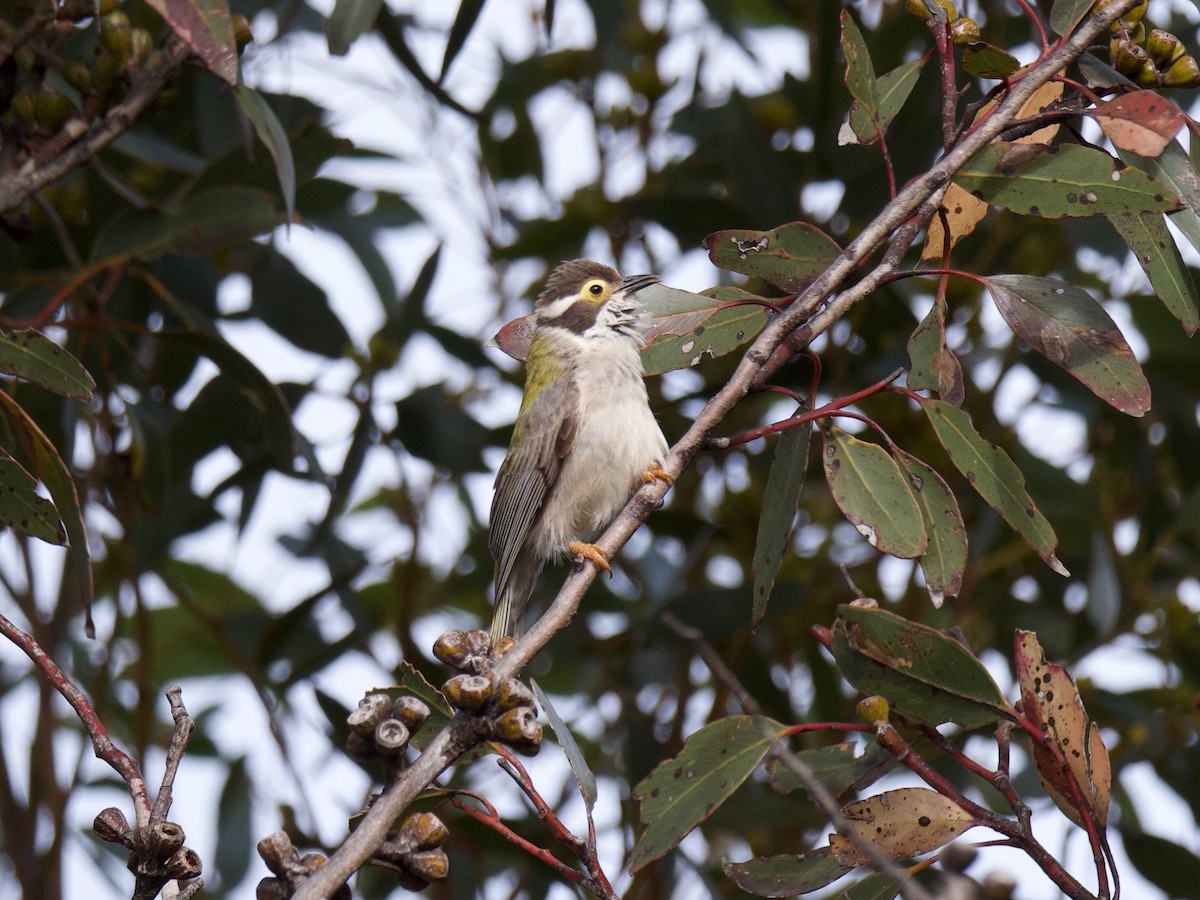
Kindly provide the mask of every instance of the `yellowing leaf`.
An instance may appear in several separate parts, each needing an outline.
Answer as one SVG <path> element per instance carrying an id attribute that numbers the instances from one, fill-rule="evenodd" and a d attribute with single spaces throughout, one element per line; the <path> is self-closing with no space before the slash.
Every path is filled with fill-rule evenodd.
<path id="1" fill-rule="evenodd" d="M 885 854 L 894 859 L 902 859 L 931 851 L 943 846 L 976 824 L 973 817 L 947 797 L 928 788 L 900 788 L 848 804 L 842 810 L 853 833 L 876 846 Z M 835 860 L 847 867 L 868 864 L 870 860 L 854 841 L 839 834 L 831 834 L 829 839 Z"/>
<path id="2" fill-rule="evenodd" d="M 1187 121 L 1187 115 L 1177 106 L 1156 91 L 1140 90 L 1099 104 L 1085 113 L 1094 118 L 1116 147 L 1146 157 L 1159 157 Z"/>

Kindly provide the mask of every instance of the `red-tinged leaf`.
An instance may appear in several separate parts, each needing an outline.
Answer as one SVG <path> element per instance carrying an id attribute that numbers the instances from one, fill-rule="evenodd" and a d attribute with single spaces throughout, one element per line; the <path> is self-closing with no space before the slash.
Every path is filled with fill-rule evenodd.
<path id="1" fill-rule="evenodd" d="M 956 596 L 961 588 L 967 557 L 966 528 L 954 494 L 939 473 L 926 463 L 902 450 L 898 450 L 896 459 L 907 475 L 922 514 L 929 540 L 926 550 L 920 561 L 927 588 L 934 606 L 940 608 L 946 595 Z"/>
<path id="2" fill-rule="evenodd" d="M 985 440 L 975 429 L 967 413 L 945 401 L 923 400 L 921 405 L 936 434 L 955 466 L 988 504 L 998 511 L 1009 525 L 1020 534 L 1052 569 L 1065 577 L 1070 574 L 1055 555 L 1058 541 L 1053 529 L 1027 492 L 1023 475 L 1007 454 L 994 444 Z"/>
<path id="3" fill-rule="evenodd" d="M 13 332 L 0 332 L 0 372 L 26 380 L 59 394 L 81 400 L 89 400 L 96 385 L 90 374 L 72 355 L 45 336 L 31 329 Z"/>
<path id="4" fill-rule="evenodd" d="M 1162 154 L 1167 146 L 1187 123 L 1188 117 L 1180 108 L 1156 91 L 1143 90 L 1119 96 L 1112 100 L 1100 103 L 1085 113 L 1095 119 L 1105 134 L 1117 148 L 1135 153 L 1143 157 L 1156 157 Z"/>
<path id="5" fill-rule="evenodd" d="M 1106 827 L 1111 798 L 1111 763 L 1097 724 L 1089 719 L 1073 679 L 1063 666 L 1048 662 L 1035 632 L 1017 630 L 1014 640 L 1014 664 L 1022 698 L 1022 711 L 1060 751 L 1058 755 L 1037 739 L 1031 743 L 1037 773 L 1049 796 L 1066 816 L 1082 827 L 1084 823 L 1080 806 L 1073 797 L 1076 792 L 1101 832 Z"/>
<path id="6" fill-rule="evenodd" d="M 885 696 L 893 710 L 906 717 L 935 725 L 953 721 L 967 730 L 993 724 L 999 718 L 1012 716 L 1002 693 L 982 663 L 962 644 L 936 630 L 881 609 L 846 605 L 840 607 L 833 627 L 831 648 L 842 676 L 863 694 Z"/>
<path id="7" fill-rule="evenodd" d="M 759 278 L 789 293 L 798 293 L 819 276 L 840 254 L 840 248 L 828 235 L 808 223 L 796 222 L 766 232 L 740 229 L 720 231 L 706 237 L 704 243 L 712 262 L 720 268 Z"/>
<path id="8" fill-rule="evenodd" d="M 1080 287 L 1059 280 L 1028 275 L 1001 275 L 986 279 L 986 285 L 999 311 L 1019 339 L 1067 371 L 1113 407 L 1131 416 L 1140 417 L 1150 408 L 1150 387 L 1130 347 L 1111 318 L 1099 303 Z"/>
<path id="9" fill-rule="evenodd" d="M 690 832 L 709 817 L 750 775 L 786 729 L 778 722 L 758 716 L 732 716 L 706 725 L 689 738 L 678 756 L 659 765 L 634 790 L 634 798 L 640 803 L 640 817 L 645 829 L 634 845 L 630 859 L 630 871 L 635 872 L 669 852 Z"/>
<path id="10" fill-rule="evenodd" d="M 841 877 L 849 870 L 834 858 L 830 848 L 824 847 L 811 851 L 803 856 L 791 855 L 768 857 L 757 857 L 738 863 L 726 861 L 723 866 L 724 872 L 744 891 L 756 896 L 773 898 L 788 897 L 811 892 L 827 885 Z"/>
<path id="11" fill-rule="evenodd" d="M 146 0 L 162 16 L 176 33 L 198 54 L 206 69 L 232 86 L 238 83 L 238 58 L 237 47 L 227 0 Z"/>
<path id="12" fill-rule="evenodd" d="M 1147 214 L 1111 216 L 1110 221 L 1126 243 L 1146 274 L 1156 294 L 1166 307 L 1179 321 L 1189 336 L 1193 335 L 1200 326 L 1199 298 L 1190 270 L 1183 260 L 1163 216 L 1152 213 Z M 1172 220 L 1178 224 L 1181 215 L 1195 216 L 1190 209 L 1175 215 Z"/>
<path id="13" fill-rule="evenodd" d="M 914 558 L 925 551 L 927 539 L 920 511 L 907 480 L 889 453 L 879 445 L 861 441 L 834 426 L 825 433 L 822 458 L 828 484 L 836 503 L 856 529 L 878 550 L 902 558 Z"/>
<path id="14" fill-rule="evenodd" d="M 1045 145 L 996 142 L 978 153 L 955 176 L 955 182 L 989 204 L 1023 214 L 1050 218 L 1146 212 L 1167 212 L 1178 208 L 1179 200 L 1166 185 L 1135 168 L 1116 166 L 1111 156 L 1101 150 L 1075 145 Z"/>
<path id="15" fill-rule="evenodd" d="M 19 533 L 34 537 L 52 544 L 61 545 L 66 543 L 66 534 L 54 505 L 36 493 L 36 480 L 18 463 L 0 448 L 0 526 L 6 526 Z"/>
<path id="16" fill-rule="evenodd" d="M 976 824 L 974 817 L 948 798 L 929 788 L 911 787 L 892 790 L 848 804 L 842 808 L 849 830 L 863 840 L 872 844 L 891 859 L 904 859 L 940 848 Z M 836 860 L 845 867 L 870 864 L 870 857 L 850 838 L 836 833 L 830 835 L 830 846 Z"/>
<path id="17" fill-rule="evenodd" d="M 507 323 L 487 342 L 487 346 L 498 348 L 511 357 L 522 362 L 526 359 L 534 330 L 534 318 L 532 314 L 517 318 Z"/>
<path id="18" fill-rule="evenodd" d="M 805 478 L 811 434 L 811 426 L 807 425 L 789 429 L 778 436 L 771 467 L 768 474 L 758 525 L 752 567 L 752 630 L 757 630 L 765 616 L 768 602 L 788 545 Z"/>
<path id="19" fill-rule="evenodd" d="M 964 71 L 974 76 L 987 79 L 1003 79 L 1011 75 L 1020 68 L 1020 62 L 1013 56 L 1002 49 L 982 41 L 970 42 L 963 50 L 962 64 Z"/>
<path id="20" fill-rule="evenodd" d="M 69 568 L 73 589 L 78 591 L 85 615 L 85 629 L 89 637 L 94 637 L 95 631 L 91 616 L 94 589 L 91 561 L 83 512 L 71 473 L 57 450 L 35 422 L 28 415 L 6 392 L 0 390 L 0 410 L 4 414 L 9 430 L 24 454 L 30 473 L 44 484 L 60 516 L 66 532 Z"/>

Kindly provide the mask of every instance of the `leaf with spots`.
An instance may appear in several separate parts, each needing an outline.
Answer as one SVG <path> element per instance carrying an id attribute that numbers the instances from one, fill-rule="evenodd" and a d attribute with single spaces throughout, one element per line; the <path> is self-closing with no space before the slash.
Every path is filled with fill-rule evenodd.
<path id="1" fill-rule="evenodd" d="M 1156 294 L 1166 307 L 1179 321 L 1189 336 L 1193 335 L 1200 326 L 1199 304 L 1195 284 L 1189 269 L 1183 259 L 1162 215 L 1148 214 L 1110 216 L 1110 221 L 1126 243 L 1146 274 Z M 1177 216 L 1171 219 L 1177 223 L 1181 220 Z"/>
<path id="2" fill-rule="evenodd" d="M 956 596 L 961 588 L 967 557 L 967 543 L 966 530 L 955 496 L 941 475 L 925 462 L 902 450 L 897 450 L 897 461 L 907 475 L 923 519 L 929 540 L 925 552 L 920 561 L 927 588 L 934 606 L 940 608 L 946 595 Z"/>
<path id="3" fill-rule="evenodd" d="M 763 299 L 737 287 L 725 286 L 711 288 L 699 295 L 655 285 L 638 292 L 639 297 L 648 290 L 652 295 L 643 303 L 649 318 L 644 335 L 647 345 L 642 353 L 643 372 L 648 375 L 694 366 L 706 357 L 718 357 L 731 352 L 754 338 L 768 322 L 771 312 L 759 302 Z M 696 308 L 691 311 L 660 313 L 657 295 L 661 292 L 692 298 Z"/>
<path id="4" fill-rule="evenodd" d="M 19 533 L 38 538 L 52 544 L 61 545 L 66 543 L 66 535 L 54 505 L 36 493 L 36 480 L 18 463 L 0 449 L 0 525 L 7 526 Z"/>
<path id="5" fill-rule="evenodd" d="M 1046 738 L 1046 742 L 1032 741 L 1032 754 L 1039 779 L 1056 806 L 1077 825 L 1085 826 L 1081 810 L 1087 810 L 1100 832 L 1106 827 L 1111 798 L 1111 763 L 1098 726 L 1088 716 L 1072 676 L 1063 666 L 1048 662 L 1035 632 L 1017 630 L 1014 640 L 1014 664 L 1022 699 L 1022 712 Z"/>
<path id="6" fill-rule="evenodd" d="M 1115 408 L 1131 416 L 1140 417 L 1150 408 L 1150 387 L 1131 349 L 1115 323 L 1099 303 L 1080 287 L 1059 280 L 1027 275 L 1001 275 L 988 278 L 985 282 L 997 308 L 1017 337 L 1051 361 L 1060 366 Z"/>
<path id="7" fill-rule="evenodd" d="M 1179 199 L 1164 183 L 1135 168 L 1116 164 L 1112 157 L 1100 150 L 1074 145 L 1047 146 L 1039 144 L 996 142 L 978 153 L 955 176 L 955 183 L 989 204 L 1023 214 L 1051 218 L 1147 212 L 1166 212 L 1179 208 Z"/>
<path id="8" fill-rule="evenodd" d="M 811 435 L 811 426 L 803 425 L 783 431 L 778 437 L 764 492 L 764 498 L 760 512 L 752 566 L 752 585 L 753 599 L 751 629 L 756 630 L 764 619 L 772 590 L 789 543 L 795 517 L 805 479 Z"/>
<path id="9" fill-rule="evenodd" d="M 1027 492 L 1024 477 L 1018 467 L 1002 449 L 982 437 L 974 427 L 968 414 L 948 403 L 936 400 L 922 400 L 921 405 L 939 440 L 955 466 L 988 504 L 998 511 L 1008 524 L 1019 533 L 1052 569 L 1066 578 L 1070 573 L 1055 555 L 1058 539 L 1053 529 Z"/>
<path id="10" fill-rule="evenodd" d="M 857 102 L 870 118 L 877 119 L 880 107 L 879 85 L 866 43 L 860 30 L 848 10 L 843 10 L 841 14 L 842 33 L 840 42 L 846 66 L 845 73 L 845 82 L 848 89 Z"/>
<path id="11" fill-rule="evenodd" d="M 784 855 L 769 857 L 755 857 L 743 862 L 724 862 L 724 871 L 742 890 L 756 896 L 772 898 L 789 897 L 810 892 L 826 886 L 846 874 L 849 870 L 835 859 L 830 848 L 823 847 L 802 855 Z"/>
<path id="12" fill-rule="evenodd" d="M 820 229 L 803 222 L 794 222 L 769 231 L 757 231 L 741 229 L 717 231 L 703 240 L 711 261 L 720 268 L 759 278 L 789 293 L 799 293 L 820 275 L 840 254 L 841 248 Z"/>
<path id="13" fill-rule="evenodd" d="M 230 85 L 237 85 L 239 60 L 235 35 L 227 0 L 146 0 L 165 19 L 170 26 L 194 51 L 206 69 Z"/>
<path id="14" fill-rule="evenodd" d="M 910 360 L 910 367 L 907 378 L 907 386 L 914 390 L 935 389 L 943 399 L 957 406 L 961 405 L 965 398 L 965 386 L 961 366 L 957 357 L 945 344 L 943 316 L 940 299 L 933 306 L 910 336 L 907 347 Z"/>
<path id="15" fill-rule="evenodd" d="M 1180 108 L 1156 91 L 1142 90 L 1118 96 L 1114 99 L 1100 103 L 1084 113 L 1096 120 L 1105 134 L 1118 149 L 1132 152 L 1144 157 L 1156 157 L 1162 154 L 1167 146 L 1187 123 L 1188 117 Z"/>
<path id="16" fill-rule="evenodd" d="M 829 427 L 825 433 L 822 457 L 827 481 L 835 501 L 846 517 L 875 548 L 899 558 L 915 558 L 926 550 L 927 538 L 920 511 L 907 480 L 889 453 L 880 445 L 862 441 L 835 427 Z"/>
<path id="17" fill-rule="evenodd" d="M 846 605 L 840 607 L 832 631 L 832 651 L 843 677 L 864 695 L 882 695 L 900 715 L 933 725 L 952 721 L 967 729 L 993 724 L 998 718 L 1012 716 L 1003 695 L 981 662 L 964 645 L 932 628 L 908 620 L 886 610 Z"/>
<path id="18" fill-rule="evenodd" d="M 769 718 L 754 716 L 731 716 L 705 726 L 691 736 L 678 756 L 659 765 L 634 790 L 634 798 L 640 803 L 640 817 L 645 829 L 634 845 L 630 859 L 630 870 L 635 872 L 666 854 L 697 826 L 708 818 L 754 771 L 771 747 L 787 730 L 784 726 Z"/>
<path id="19" fill-rule="evenodd" d="M 968 44 L 963 50 L 962 63 L 964 71 L 973 76 L 988 79 L 1003 79 L 1011 75 L 1021 67 L 1018 59 L 1002 49 L 982 41 L 975 41 Z"/>
<path id="20" fill-rule="evenodd" d="M 893 790 L 847 804 L 842 808 L 849 830 L 863 840 L 872 844 L 892 859 L 904 859 L 940 848 L 976 824 L 974 817 L 948 798 L 932 789 L 913 787 Z M 837 861 L 847 867 L 869 864 L 870 859 L 854 840 L 841 834 L 830 834 L 830 846 Z"/>
<path id="21" fill-rule="evenodd" d="M 85 368 L 69 353 L 45 336 L 31 329 L 13 332 L 0 332 L 0 372 L 29 381 L 56 393 L 80 400 L 89 400 L 96 384 Z"/>

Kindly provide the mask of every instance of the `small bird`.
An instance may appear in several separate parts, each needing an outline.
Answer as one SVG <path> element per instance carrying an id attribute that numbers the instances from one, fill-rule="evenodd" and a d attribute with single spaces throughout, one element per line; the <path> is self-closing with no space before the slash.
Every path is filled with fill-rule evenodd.
<path id="1" fill-rule="evenodd" d="M 561 263 L 553 271 L 535 303 L 523 398 L 508 453 L 498 472 L 490 517 L 489 547 L 495 560 L 495 609 L 491 631 L 493 642 L 522 633 L 526 606 L 546 561 L 569 553 L 609 572 L 608 558 L 601 548 L 587 542 L 609 524 L 639 484 L 658 478 L 671 481 L 661 468 L 668 444 L 650 408 L 640 356 L 644 335 L 635 294 L 658 280 L 651 274 L 626 278 L 610 267 L 584 258 Z"/>

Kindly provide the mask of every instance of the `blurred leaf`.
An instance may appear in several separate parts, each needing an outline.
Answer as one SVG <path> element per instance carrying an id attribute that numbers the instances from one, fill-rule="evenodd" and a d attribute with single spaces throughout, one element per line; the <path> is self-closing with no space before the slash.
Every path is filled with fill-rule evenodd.
<path id="1" fill-rule="evenodd" d="M 669 852 L 689 833 L 712 814 L 750 775 L 786 729 L 779 723 L 764 717 L 732 716 L 710 723 L 691 735 L 678 756 L 662 763 L 634 789 L 633 797 L 640 804 L 640 816 L 644 829 L 635 843 L 629 859 L 629 868 L 634 873 Z"/>
<path id="2" fill-rule="evenodd" d="M 274 162 L 285 205 L 286 221 L 291 222 L 295 217 L 296 171 L 288 136 L 273 110 L 260 93 L 242 83 L 238 83 L 234 91 L 234 95 L 262 143 L 266 146 Z"/>
<path id="3" fill-rule="evenodd" d="M 856 745 L 852 743 L 840 743 L 834 745 L 801 751 L 794 754 L 835 797 L 853 788 L 860 790 L 880 777 L 895 766 L 895 758 L 886 750 L 874 743 L 865 744 L 860 755 L 856 755 Z M 782 759 L 773 758 L 766 763 L 772 787 L 783 794 L 805 788 L 800 778 Z"/>
<path id="4" fill-rule="evenodd" d="M 849 871 L 834 858 L 829 847 L 821 847 L 801 856 L 797 855 L 766 857 L 757 857 L 738 863 L 726 861 L 723 865 L 724 872 L 744 891 L 759 897 L 789 897 L 814 891 L 831 883 Z"/>
<path id="5" fill-rule="evenodd" d="M 93 575 L 85 521 L 73 478 L 63 459 L 41 429 L 8 394 L 0 389 L 0 404 L 10 431 L 24 454 L 27 471 L 45 485 L 60 516 L 66 532 L 68 549 L 68 586 L 63 592 L 65 596 L 78 592 L 85 617 L 85 629 L 89 637 L 94 637 L 95 631 L 91 616 L 93 597 Z"/>
<path id="6" fill-rule="evenodd" d="M 1070 574 L 1055 555 L 1058 540 L 1051 525 L 1037 508 L 1025 489 L 1024 477 L 1008 455 L 994 444 L 984 440 L 974 428 L 968 414 L 945 402 L 925 399 L 921 406 L 953 463 L 986 502 L 1000 513 L 1007 523 L 1024 538 L 1049 567 L 1065 577 Z"/>
<path id="7" fill-rule="evenodd" d="M 211 188 L 192 195 L 176 213 L 137 211 L 119 213 L 102 226 L 93 245 L 90 258 L 93 265 L 116 263 L 133 258 L 151 260 L 169 252 L 202 254 L 234 245 L 269 231 L 286 221 L 267 192 L 254 188 L 229 186 Z"/>
<path id="8" fill-rule="evenodd" d="M 1016 72 L 1020 67 L 1020 61 L 1007 51 L 982 41 L 970 42 L 963 50 L 962 67 L 965 72 L 976 77 L 988 79 L 1004 79 Z"/>
<path id="9" fill-rule="evenodd" d="M 784 556 L 787 550 L 805 478 L 812 430 L 810 424 L 787 429 L 778 436 L 760 510 L 752 565 L 753 603 L 751 629 L 756 631 L 766 616 L 767 606 Z"/>
<path id="10" fill-rule="evenodd" d="M 536 682 L 531 680 L 531 687 L 549 722 L 558 742 L 562 749 L 578 785 L 589 817 L 598 799 L 596 779 L 588 765 L 582 751 L 570 730 L 554 708 L 549 699 Z"/>
<path id="11" fill-rule="evenodd" d="M 830 427 L 825 431 L 822 457 L 826 478 L 835 501 L 845 516 L 874 548 L 901 558 L 911 559 L 925 552 L 927 539 L 921 513 L 908 482 L 889 453 L 880 445 L 861 441 L 836 427 Z"/>
<path id="12" fill-rule="evenodd" d="M 1188 154 L 1177 140 L 1172 140 L 1157 158 L 1146 159 L 1133 153 L 1121 152 L 1122 159 L 1137 166 L 1167 184 L 1180 198 L 1183 208 L 1170 215 L 1170 220 L 1185 234 L 1196 249 L 1200 251 L 1200 176 Z M 1193 151 L 1200 142 L 1192 142 Z"/>
<path id="13" fill-rule="evenodd" d="M 954 177 L 955 183 L 992 205 L 1009 209 L 1017 213 L 1047 217 L 1110 215 L 1126 213 L 1165 212 L 1179 208 L 1179 200 L 1163 183 L 1132 167 L 1118 167 L 1108 154 L 1096 149 L 1074 145 L 1059 145 L 1049 149 L 1043 145 L 996 142 L 978 153 Z"/>
<path id="14" fill-rule="evenodd" d="M 249 868 L 254 837 L 252 829 L 252 802 L 255 791 L 247 775 L 245 757 L 239 757 L 230 764 L 227 777 L 221 792 L 217 812 L 217 835 L 215 857 L 215 869 L 219 874 L 223 888 L 228 893 L 233 887 L 241 882 Z"/>
<path id="15" fill-rule="evenodd" d="M 238 52 L 227 0 L 146 0 L 162 16 L 176 33 L 197 53 L 207 70 L 231 85 L 238 83 Z"/>
<path id="16" fill-rule="evenodd" d="M 1025 275 L 1000 275 L 985 279 L 985 284 L 999 311 L 1015 334 L 1029 346 L 1069 372 L 1102 399 L 1129 416 L 1142 416 L 1150 407 L 1150 387 L 1131 349 L 1104 308 L 1083 289 L 1059 280 Z"/>
<path id="17" fill-rule="evenodd" d="M 90 374 L 71 354 L 37 331 L 25 330 L 13 332 L 0 331 L 0 372 L 32 382 L 57 393 L 80 400 L 90 400 L 96 384 Z"/>
<path id="18" fill-rule="evenodd" d="M 427 74 L 408 45 L 403 30 L 404 18 L 393 14 L 384 7 L 382 13 L 376 17 L 375 25 L 388 47 L 398 60 L 423 87 L 443 105 L 469 118 L 474 118 L 475 114 L 461 105 Z M 372 3 L 378 8 L 382 8 L 382 0 L 339 0 L 339 2 L 357 3 Z"/>
<path id="19" fill-rule="evenodd" d="M 911 787 L 892 790 L 848 804 L 842 808 L 849 829 L 863 840 L 875 845 L 882 853 L 895 860 L 919 855 L 940 848 L 976 824 L 973 816 L 948 797 L 928 788 Z M 871 860 L 852 840 L 837 832 L 828 836 L 834 857 L 843 866 L 850 867 L 869 864 Z"/>
<path id="20" fill-rule="evenodd" d="M 851 105 L 848 122 L 859 143 L 870 144 L 878 140 L 880 132 L 885 131 L 906 102 L 917 82 L 926 61 L 918 59 L 904 63 L 879 77 L 877 82 L 878 106 L 874 117 L 857 101 Z M 843 143 L 844 131 L 839 133 L 839 143 Z"/>
<path id="21" fill-rule="evenodd" d="M 36 493 L 36 480 L 18 463 L 0 448 L 0 525 L 5 525 L 20 533 L 57 545 L 65 545 L 67 537 L 54 505 Z"/>
<path id="22" fill-rule="evenodd" d="M 1108 542 L 1100 531 L 1095 531 L 1092 536 L 1087 586 L 1088 594 L 1085 612 L 1100 636 L 1111 634 L 1118 621 L 1122 604 L 1121 581 Z"/>
<path id="23" fill-rule="evenodd" d="M 840 895 L 835 895 L 834 900 L 893 900 L 900 894 L 900 885 L 888 876 L 880 874 L 874 874 L 862 879 L 846 888 Z"/>
<path id="24" fill-rule="evenodd" d="M 249 273 L 251 284 L 251 310 L 266 325 L 297 347 L 333 359 L 342 359 L 353 344 L 340 319 L 330 306 L 328 298 L 323 290 L 298 270 L 291 260 L 270 246 L 261 248 Z"/>
<path id="25" fill-rule="evenodd" d="M 720 268 L 760 278 L 790 293 L 799 293 L 829 266 L 841 254 L 838 245 L 822 231 L 806 223 L 795 222 L 770 231 L 730 230 L 716 232 L 705 238 L 704 245 L 712 262 Z"/>
<path id="26" fill-rule="evenodd" d="M 840 19 L 842 32 L 840 41 L 845 63 L 845 81 L 847 88 L 870 120 L 877 125 L 875 131 L 883 130 L 878 125 L 880 104 L 879 95 L 879 88 L 868 48 L 860 30 L 848 10 L 842 10 Z"/>
<path id="27" fill-rule="evenodd" d="M 335 5 L 326 23 L 326 37 L 330 53 L 335 56 L 344 56 L 356 39 L 373 26 L 383 6 L 383 0 L 336 0 Z"/>
<path id="28" fill-rule="evenodd" d="M 1050 13 L 1050 24 L 1054 32 L 1064 36 L 1070 33 L 1095 4 L 1095 0 L 1054 0 Z"/>
<path id="29" fill-rule="evenodd" d="M 1200 325 L 1199 301 L 1194 280 L 1179 251 L 1163 217 L 1155 212 L 1137 215 L 1119 215 L 1108 217 L 1146 274 L 1156 294 L 1170 312 L 1178 319 L 1189 336 L 1194 335 Z M 1172 221 L 1178 223 L 1179 219 L 1173 216 Z M 1185 210 L 1181 215 L 1193 213 Z"/>
<path id="30" fill-rule="evenodd" d="M 439 244 L 422 265 L 406 297 L 401 300 L 394 300 L 389 304 L 387 319 L 378 334 L 392 341 L 397 349 L 403 348 L 411 336 L 424 328 L 428 321 L 425 313 L 426 301 L 439 267 L 442 245 Z"/>
<path id="31" fill-rule="evenodd" d="M 458 11 L 448 36 L 441 69 L 438 79 L 439 84 L 444 81 L 452 64 L 465 42 L 475 24 L 484 4 L 484 0 L 461 0 Z"/>
<path id="32" fill-rule="evenodd" d="M 1188 116 L 1176 105 L 1156 91 L 1140 90 L 1099 103 L 1084 113 L 1096 120 L 1105 134 L 1118 149 L 1132 152 L 1144 157 L 1158 157 L 1188 121 Z"/>
<path id="33" fill-rule="evenodd" d="M 1008 704 L 983 664 L 961 643 L 927 626 L 913 622 L 881 609 L 842 605 L 833 627 L 832 651 L 842 675 L 864 695 L 883 695 L 898 714 L 936 726 L 951 720 L 966 729 L 983 727 L 1010 715 Z"/>
<path id="34" fill-rule="evenodd" d="M 907 476 L 925 525 L 928 541 L 925 553 L 920 558 L 921 567 L 933 605 L 940 609 L 945 596 L 957 596 L 961 588 L 968 555 L 966 528 L 955 496 L 941 475 L 925 462 L 902 450 L 896 450 L 896 460 Z"/>
<path id="35" fill-rule="evenodd" d="M 1123 831 L 1121 841 L 1127 855 L 1140 874 L 1170 897 L 1186 897 L 1193 893 L 1200 882 L 1200 857 L 1178 843 L 1154 835 Z"/>
<path id="36" fill-rule="evenodd" d="M 483 449 L 490 441 L 488 429 L 464 411 L 459 403 L 446 395 L 443 386 L 439 384 L 419 389 L 397 403 L 397 425 L 389 436 L 400 441 L 408 452 L 456 475 L 472 472 L 487 472 L 489 468 L 482 456 Z"/>

